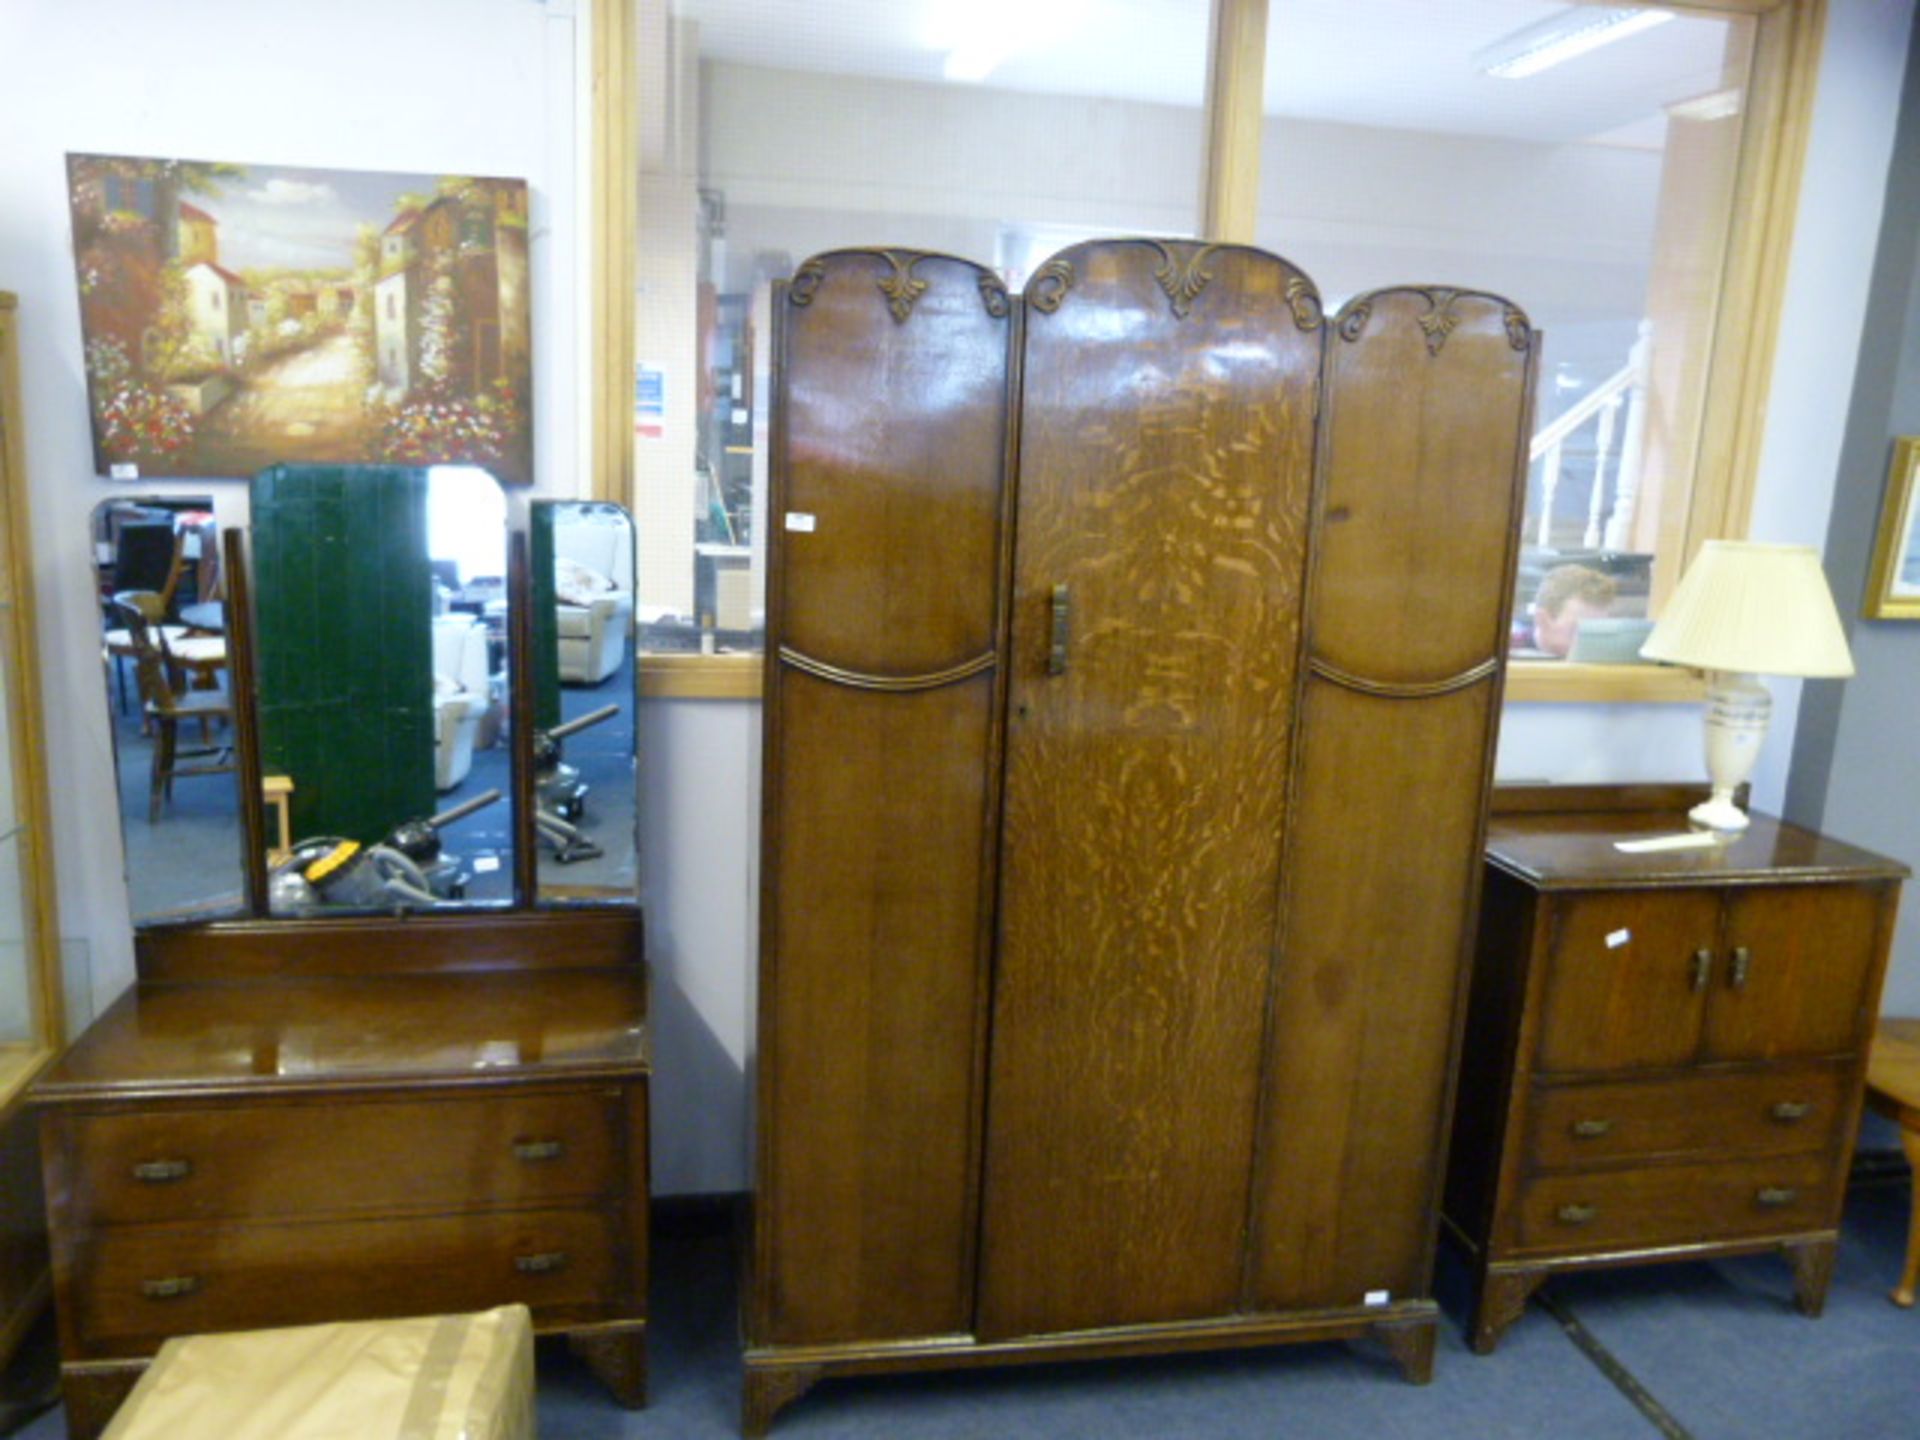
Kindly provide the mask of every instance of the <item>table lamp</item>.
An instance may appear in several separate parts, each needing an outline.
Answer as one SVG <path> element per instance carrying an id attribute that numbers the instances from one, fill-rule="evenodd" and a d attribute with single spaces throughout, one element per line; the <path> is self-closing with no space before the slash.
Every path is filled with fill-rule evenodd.
<path id="1" fill-rule="evenodd" d="M 1705 726 L 1711 798 L 1690 811 L 1690 820 L 1718 831 L 1743 831 L 1750 821 L 1732 797 L 1752 773 L 1770 718 L 1771 696 L 1759 675 L 1837 678 L 1853 675 L 1854 667 L 1818 554 L 1809 546 L 1709 540 L 1689 567 L 1640 652 L 1643 658 L 1702 668 L 1708 672 Z"/>

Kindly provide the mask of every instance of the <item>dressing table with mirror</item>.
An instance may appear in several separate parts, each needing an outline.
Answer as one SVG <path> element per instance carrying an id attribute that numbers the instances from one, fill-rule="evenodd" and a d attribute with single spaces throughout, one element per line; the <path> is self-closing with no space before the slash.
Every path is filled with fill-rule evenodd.
<path id="1" fill-rule="evenodd" d="M 631 522 L 612 506 L 534 501 L 517 527 L 495 482 L 478 471 L 275 466 L 253 482 L 249 532 L 220 535 L 190 504 L 137 502 L 214 554 L 217 586 L 180 582 L 171 597 L 126 584 L 128 523 L 95 522 L 139 981 L 87 1030 L 37 1087 L 68 1425 L 74 1437 L 96 1435 L 162 1342 L 172 1335 L 529 1305 L 537 1330 L 561 1333 L 625 1405 L 645 1400 L 649 1057 L 642 916 L 637 901 Z M 214 638 L 220 661 L 196 673 L 175 651 Z M 142 667 L 137 702 L 121 707 L 120 666 Z"/>

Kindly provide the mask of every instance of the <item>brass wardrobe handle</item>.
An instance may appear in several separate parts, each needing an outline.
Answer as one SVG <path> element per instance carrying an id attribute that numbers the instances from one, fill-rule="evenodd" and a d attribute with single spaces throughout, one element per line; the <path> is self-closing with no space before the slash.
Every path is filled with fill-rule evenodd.
<path id="1" fill-rule="evenodd" d="M 1789 1187 L 1765 1187 L 1756 1192 L 1756 1203 L 1765 1208 L 1777 1208 L 1790 1205 L 1798 1199 L 1799 1190 Z"/>
<path id="2" fill-rule="evenodd" d="M 167 1159 L 136 1163 L 132 1167 L 133 1178 L 142 1183 L 153 1184 L 171 1183 L 187 1178 L 192 1172 L 191 1162 L 183 1159 Z"/>
<path id="3" fill-rule="evenodd" d="M 1067 671 L 1071 616 L 1070 588 L 1066 583 L 1053 585 L 1051 595 L 1051 640 L 1046 672 L 1051 676 L 1062 675 Z"/>
<path id="4" fill-rule="evenodd" d="M 565 1268 L 569 1261 L 568 1253 L 561 1251 L 551 1251 L 515 1256 L 514 1264 L 517 1271 L 528 1274 L 540 1274 L 557 1272 Z"/>
<path id="5" fill-rule="evenodd" d="M 556 1139 L 516 1141 L 512 1147 L 514 1156 L 522 1162 L 533 1163 L 553 1160 L 561 1157 L 565 1150 L 564 1142 Z"/>
<path id="6" fill-rule="evenodd" d="M 1713 957 L 1711 950 L 1703 948 L 1695 951 L 1692 958 L 1691 985 L 1692 990 L 1697 993 L 1705 990 L 1710 979 Z"/>
<path id="7" fill-rule="evenodd" d="M 1564 1224 L 1575 1225 L 1587 1224 L 1597 1217 L 1597 1207 L 1584 1204 L 1568 1204 L 1560 1207 L 1556 1213 L 1557 1220 Z"/>
<path id="8" fill-rule="evenodd" d="M 1804 1118 L 1812 1108 L 1808 1102 L 1783 1101 L 1771 1106 L 1770 1117 L 1777 1123 L 1792 1123 Z"/>
<path id="9" fill-rule="evenodd" d="M 1588 1119 L 1575 1122 L 1570 1129 L 1576 1138 L 1587 1139 L 1605 1136 L 1612 1130 L 1614 1122 L 1610 1119 Z"/>
<path id="10" fill-rule="evenodd" d="M 141 1283 L 141 1292 L 146 1298 L 159 1301 L 182 1298 L 194 1294 L 200 1287 L 199 1277 L 192 1275 L 178 1275 L 146 1280 Z"/>
<path id="11" fill-rule="evenodd" d="M 1748 947 L 1740 946 L 1733 949 L 1729 971 L 1729 983 L 1731 988 L 1738 989 L 1743 988 L 1747 982 L 1751 965 L 1751 954 Z"/>

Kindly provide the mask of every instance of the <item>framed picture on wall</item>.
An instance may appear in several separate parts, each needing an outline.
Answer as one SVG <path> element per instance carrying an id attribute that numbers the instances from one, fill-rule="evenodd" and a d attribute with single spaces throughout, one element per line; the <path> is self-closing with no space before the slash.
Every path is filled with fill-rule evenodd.
<path id="1" fill-rule="evenodd" d="M 1877 532 L 1874 554 L 1863 610 L 1865 618 L 1920 620 L 1920 505 L 1916 505 L 1916 473 L 1920 471 L 1920 435 L 1897 438 Z"/>
<path id="2" fill-rule="evenodd" d="M 480 465 L 508 484 L 532 481 L 531 370 L 527 183 L 522 179 L 338 170 L 152 157 L 68 154 L 69 197 L 97 474 L 123 480 L 140 476 L 243 477 L 278 462 Z"/>

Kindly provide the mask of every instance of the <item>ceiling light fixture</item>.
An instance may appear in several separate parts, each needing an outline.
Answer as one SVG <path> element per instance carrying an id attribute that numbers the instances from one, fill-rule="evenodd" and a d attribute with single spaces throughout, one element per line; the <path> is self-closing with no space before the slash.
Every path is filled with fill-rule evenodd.
<path id="1" fill-rule="evenodd" d="M 1534 75 L 1595 49 L 1675 19 L 1673 11 L 1639 7 L 1593 7 L 1576 5 L 1546 20 L 1520 30 L 1481 50 L 1474 58 L 1475 68 L 1482 74 L 1504 79 L 1519 79 Z"/>
<path id="2" fill-rule="evenodd" d="M 942 76 L 949 82 L 979 83 L 1013 59 L 1041 54 L 1082 33 L 1088 25 L 1095 0 L 935 0 L 926 31 L 934 49 L 946 51 L 942 63 Z"/>

